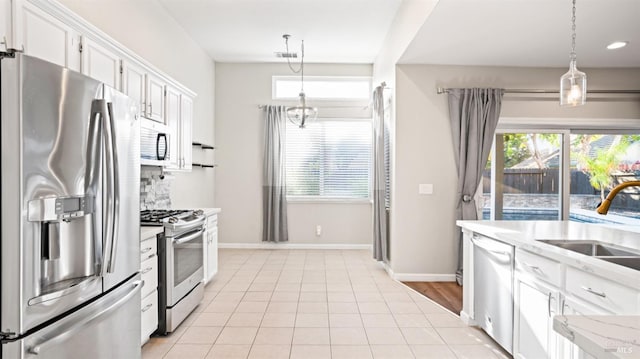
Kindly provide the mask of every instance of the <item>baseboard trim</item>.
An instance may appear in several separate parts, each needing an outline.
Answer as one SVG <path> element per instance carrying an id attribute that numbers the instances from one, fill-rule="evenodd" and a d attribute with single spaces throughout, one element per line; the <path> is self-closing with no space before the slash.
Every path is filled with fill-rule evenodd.
<path id="1" fill-rule="evenodd" d="M 368 244 L 326 244 L 304 243 L 264 243 L 218 243 L 218 248 L 229 249 L 326 249 L 345 250 L 347 249 L 372 250 L 372 245 Z"/>
<path id="2" fill-rule="evenodd" d="M 397 273 L 391 272 L 392 277 L 398 281 L 407 282 L 455 282 L 455 274 L 434 274 L 404 273 Z"/>

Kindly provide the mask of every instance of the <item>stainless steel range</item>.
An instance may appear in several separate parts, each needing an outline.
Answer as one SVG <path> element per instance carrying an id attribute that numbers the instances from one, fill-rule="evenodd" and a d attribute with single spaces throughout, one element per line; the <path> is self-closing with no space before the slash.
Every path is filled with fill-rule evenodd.
<path id="1" fill-rule="evenodd" d="M 203 284 L 203 238 L 205 230 L 204 226 L 206 218 L 201 210 L 193 211 L 156 211 L 152 213 L 156 220 L 164 226 L 164 234 L 158 237 L 159 279 L 159 323 L 157 334 L 165 335 L 175 330 L 178 326 L 195 308 L 201 302 L 204 293 Z M 142 217 L 146 214 L 152 214 L 143 212 Z"/>

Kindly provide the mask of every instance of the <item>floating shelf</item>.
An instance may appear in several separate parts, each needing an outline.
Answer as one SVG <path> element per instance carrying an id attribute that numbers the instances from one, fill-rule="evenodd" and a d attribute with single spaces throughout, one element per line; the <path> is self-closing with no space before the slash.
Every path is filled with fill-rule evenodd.
<path id="1" fill-rule="evenodd" d="M 201 143 L 197 142 L 192 142 L 192 146 L 198 146 L 202 148 L 203 149 L 210 149 L 212 150 L 216 148 L 214 146 Z"/>
<path id="2" fill-rule="evenodd" d="M 212 168 L 217 167 L 217 165 L 209 164 L 192 163 L 192 167 L 197 167 L 208 168 Z"/>

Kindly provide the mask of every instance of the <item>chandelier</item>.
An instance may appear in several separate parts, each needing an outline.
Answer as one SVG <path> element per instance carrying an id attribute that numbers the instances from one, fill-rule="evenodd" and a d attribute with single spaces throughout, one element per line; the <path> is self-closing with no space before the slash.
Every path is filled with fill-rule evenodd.
<path id="1" fill-rule="evenodd" d="M 573 0 L 572 15 L 572 49 L 570 55 L 569 71 L 562 76 L 560 80 L 560 106 L 577 106 L 586 104 L 587 86 L 587 78 L 585 73 L 578 70 L 576 64 L 576 53 L 575 49 L 576 43 L 576 0 Z"/>
<path id="2" fill-rule="evenodd" d="M 318 112 L 317 108 L 308 106 L 306 100 L 306 96 L 304 92 L 304 39 L 301 43 L 301 62 L 299 68 L 295 69 L 291 64 L 290 58 L 295 56 L 289 53 L 288 41 L 291 35 L 286 34 L 282 35 L 285 40 L 286 50 L 285 56 L 289 67 L 295 74 L 300 73 L 301 77 L 301 89 L 299 94 L 298 105 L 286 108 L 286 116 L 289 121 L 300 128 L 304 128 L 307 121 L 314 120 L 317 118 Z"/>

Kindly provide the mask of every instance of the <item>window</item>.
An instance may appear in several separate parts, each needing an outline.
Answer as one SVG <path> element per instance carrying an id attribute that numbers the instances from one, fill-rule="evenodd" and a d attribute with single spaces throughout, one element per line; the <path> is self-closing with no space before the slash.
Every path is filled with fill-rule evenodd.
<path id="1" fill-rule="evenodd" d="M 368 200 L 370 196 L 372 157 L 372 120 L 354 119 L 319 119 L 307 124 L 305 128 L 301 129 L 291 123 L 287 123 L 286 134 L 286 160 L 287 194 L 289 198 L 306 199 L 327 199 Z"/>
<path id="2" fill-rule="evenodd" d="M 367 77 L 319 77 L 305 77 L 304 90 L 307 98 L 315 100 L 365 101 L 368 102 L 371 95 L 371 78 Z M 300 77 L 282 76 L 274 76 L 272 80 L 273 84 L 273 90 L 272 95 L 273 99 L 285 100 L 298 98 L 301 88 Z"/>
<path id="3" fill-rule="evenodd" d="M 525 131 L 512 131 L 498 130 L 495 137 L 494 150 L 484 174 L 483 187 L 483 219 L 523 220 L 560 219 L 595 223 L 640 224 L 640 188 L 628 187 L 618 194 L 612 202 L 608 215 L 604 216 L 597 214 L 595 209 L 612 188 L 622 182 L 640 180 L 640 129 L 601 130 L 593 129 L 586 130 L 567 128 L 563 129 L 540 129 Z"/>

